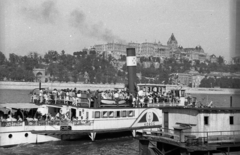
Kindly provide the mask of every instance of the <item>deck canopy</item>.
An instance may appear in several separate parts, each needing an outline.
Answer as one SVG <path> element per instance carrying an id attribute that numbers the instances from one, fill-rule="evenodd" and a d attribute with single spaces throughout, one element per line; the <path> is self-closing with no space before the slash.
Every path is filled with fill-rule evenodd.
<path id="1" fill-rule="evenodd" d="M 31 109 L 38 108 L 41 106 L 30 103 L 3 103 L 5 104 L 0 104 L 0 109 L 8 108 L 19 109 Z"/>

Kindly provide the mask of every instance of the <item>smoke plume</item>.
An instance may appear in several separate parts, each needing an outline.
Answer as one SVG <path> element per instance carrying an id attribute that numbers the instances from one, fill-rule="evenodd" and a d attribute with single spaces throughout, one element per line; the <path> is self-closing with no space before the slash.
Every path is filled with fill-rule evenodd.
<path id="1" fill-rule="evenodd" d="M 33 20 L 37 21 L 41 23 L 54 23 L 56 19 L 56 18 L 59 13 L 56 7 L 56 5 L 54 1 L 45 1 L 38 7 L 24 7 L 22 8 L 22 12 L 23 12 L 25 16 Z"/>
<path id="2" fill-rule="evenodd" d="M 112 31 L 104 27 L 102 23 L 101 22 L 93 24 L 88 24 L 88 22 L 86 20 L 86 16 L 83 12 L 78 10 L 74 10 L 70 15 L 70 25 L 77 29 L 84 35 L 90 37 L 95 38 L 108 42 L 116 41 L 117 42 L 126 42 L 119 37 L 115 35 L 114 35 Z"/>

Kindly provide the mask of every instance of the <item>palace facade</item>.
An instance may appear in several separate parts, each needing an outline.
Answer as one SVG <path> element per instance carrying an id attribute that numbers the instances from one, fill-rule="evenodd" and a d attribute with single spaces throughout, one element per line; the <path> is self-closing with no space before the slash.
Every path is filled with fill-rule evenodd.
<path id="1" fill-rule="evenodd" d="M 150 42 L 136 43 L 132 42 L 124 44 L 125 43 L 115 43 L 115 42 L 104 44 L 94 45 L 96 52 L 100 54 L 100 53 L 109 52 L 117 59 L 119 59 L 121 55 L 126 55 L 126 49 L 129 48 L 135 48 L 136 54 L 139 57 L 149 57 L 151 56 L 163 58 L 169 58 L 173 57 L 177 59 L 200 60 L 198 61 L 203 62 L 208 58 L 208 57 L 201 46 L 197 46 L 194 48 L 182 48 L 184 47 L 178 45 L 178 42 L 173 33 L 171 35 L 168 41 L 167 40 L 167 45 L 164 45 L 160 42 Z"/>

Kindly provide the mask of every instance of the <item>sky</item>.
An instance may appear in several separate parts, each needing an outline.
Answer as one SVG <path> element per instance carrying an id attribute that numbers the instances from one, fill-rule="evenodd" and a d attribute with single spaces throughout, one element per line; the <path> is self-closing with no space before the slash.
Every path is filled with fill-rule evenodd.
<path id="1" fill-rule="evenodd" d="M 48 50 L 55 50 L 60 53 L 63 49 L 67 53 L 71 54 L 76 51 L 79 51 L 86 47 L 88 48 L 96 44 L 104 44 L 108 42 L 135 42 L 139 43 L 146 42 L 160 42 L 165 45 L 173 32 L 179 44 L 185 48 L 195 47 L 199 45 L 203 48 L 206 53 L 224 56 L 225 59 L 232 57 L 231 50 L 231 34 L 230 30 L 231 24 L 231 9 L 229 0 L 67 0 L 0 0 L 0 49 L 6 56 L 10 53 L 14 53 L 20 55 L 25 55 L 31 52 L 37 52 L 43 56 Z"/>

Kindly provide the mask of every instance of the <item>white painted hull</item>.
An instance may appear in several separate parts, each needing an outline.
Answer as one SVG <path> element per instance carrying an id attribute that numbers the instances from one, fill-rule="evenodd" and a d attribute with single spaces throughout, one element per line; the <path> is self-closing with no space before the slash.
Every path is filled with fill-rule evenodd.
<path id="1" fill-rule="evenodd" d="M 128 108 L 124 109 L 123 108 L 119 109 L 83 109 L 86 111 L 88 110 L 88 113 L 101 112 L 114 112 L 114 110 L 121 111 L 119 110 L 126 111 L 134 111 L 134 115 L 130 117 L 121 117 L 117 118 L 111 117 L 104 117 L 104 115 L 100 118 L 96 118 L 90 117 L 88 121 L 82 121 L 70 122 L 67 124 L 73 128 L 69 131 L 60 131 L 61 126 L 59 125 L 48 124 L 34 125 L 25 125 L 25 122 L 20 126 L 1 127 L 0 134 L 0 146 L 8 146 L 21 144 L 28 143 L 40 143 L 52 141 L 58 141 L 64 139 L 78 139 L 83 133 L 87 134 L 98 133 L 105 131 L 120 132 L 124 130 L 136 130 L 136 128 L 149 126 L 154 125 L 158 126 L 162 124 L 161 115 L 161 110 L 153 108 L 148 109 L 140 108 Z M 153 112 L 158 117 L 158 121 L 153 121 L 149 125 L 146 121 L 146 114 L 149 112 Z M 145 122 L 141 120 L 145 118 Z M 92 140 L 94 140 L 95 136 L 94 137 Z"/>
<path id="2" fill-rule="evenodd" d="M 20 144 L 31 143 L 41 143 L 53 141 L 57 141 L 61 140 L 61 138 L 60 136 L 56 137 L 49 136 L 36 134 L 32 134 L 31 132 L 27 131 L 23 131 L 21 132 L 1 133 L 0 136 L 0 146 L 11 146 Z M 9 138 L 10 133 L 12 136 L 12 138 Z M 28 137 L 25 137 L 25 134 L 28 134 Z"/>

